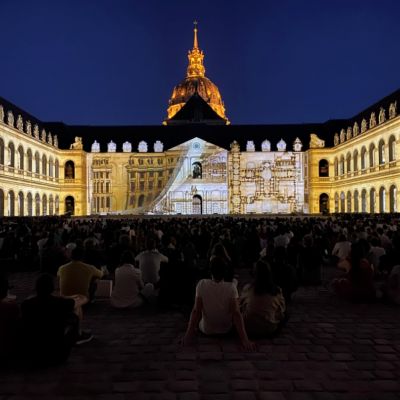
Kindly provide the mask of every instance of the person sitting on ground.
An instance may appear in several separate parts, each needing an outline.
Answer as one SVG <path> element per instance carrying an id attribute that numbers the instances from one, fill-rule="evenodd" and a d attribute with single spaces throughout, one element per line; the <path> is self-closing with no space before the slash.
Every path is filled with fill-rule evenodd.
<path id="1" fill-rule="evenodd" d="M 245 350 L 255 350 L 255 344 L 249 340 L 244 325 L 243 319 L 239 307 L 237 287 L 232 283 L 224 281 L 225 269 L 226 265 L 222 259 L 218 258 L 214 258 L 211 263 L 211 271 L 212 279 L 203 279 L 197 284 L 196 291 L 195 303 L 192 310 L 188 327 L 183 339 L 183 345 L 190 344 L 198 328 L 204 335 L 226 335 L 230 333 L 234 324 L 240 339 L 241 343 Z"/>
<path id="2" fill-rule="evenodd" d="M 73 345 L 78 338 L 79 320 L 74 311 L 75 304 L 73 300 L 65 298 L 54 296 L 54 279 L 51 275 L 46 273 L 39 276 L 36 282 L 36 296 L 23 301 L 21 308 L 22 316 L 23 338 L 24 352 L 28 359 L 34 363 L 47 364 L 60 363 L 66 361 Z"/>
<path id="3" fill-rule="evenodd" d="M 245 325 L 246 331 L 250 337 L 268 337 L 275 333 L 282 324 L 285 319 L 285 301 L 281 289 L 274 283 L 270 267 L 266 262 L 257 261 L 255 269 L 254 283 L 245 285 L 242 291 L 240 300 L 241 308 Z"/>
<path id="4" fill-rule="evenodd" d="M 342 269 L 346 268 L 342 266 L 341 262 L 345 260 L 349 257 L 351 250 L 351 242 L 347 240 L 345 235 L 341 233 L 338 240 L 335 244 L 332 251 L 332 255 L 333 263 Z"/>
<path id="5" fill-rule="evenodd" d="M 115 283 L 111 298 L 111 305 L 116 308 L 138 307 L 144 304 L 145 298 L 150 295 L 155 290 L 152 284 L 147 284 L 145 289 L 142 279 L 140 270 L 134 267 L 134 257 L 131 251 L 125 251 L 121 257 L 121 264 L 115 271 Z"/>
<path id="6" fill-rule="evenodd" d="M 83 317 L 82 306 L 88 303 L 89 299 L 89 291 L 91 283 L 94 279 L 99 279 L 103 277 L 103 272 L 91 265 L 86 264 L 82 262 L 84 251 L 82 247 L 78 246 L 72 250 L 70 262 L 60 267 L 57 274 L 60 284 L 60 294 L 65 297 L 72 298 L 75 302 L 75 311 L 82 324 Z M 90 341 L 93 337 L 90 333 L 82 331 L 81 330 L 79 342 L 83 343 L 86 341 Z"/>
<path id="7" fill-rule="evenodd" d="M 147 238 L 146 250 L 138 254 L 135 259 L 139 267 L 142 274 L 142 278 L 144 283 L 151 283 L 156 286 L 158 284 L 160 277 L 159 278 L 160 264 L 163 262 L 168 263 L 168 257 L 167 257 L 159 252 L 156 247 L 156 241 L 152 238 Z"/>
<path id="8" fill-rule="evenodd" d="M 18 324 L 20 313 L 18 305 L 15 301 L 8 298 L 9 282 L 5 275 L 0 275 L 0 360 L 9 360 L 13 358 L 16 347 L 16 336 L 18 329 Z"/>

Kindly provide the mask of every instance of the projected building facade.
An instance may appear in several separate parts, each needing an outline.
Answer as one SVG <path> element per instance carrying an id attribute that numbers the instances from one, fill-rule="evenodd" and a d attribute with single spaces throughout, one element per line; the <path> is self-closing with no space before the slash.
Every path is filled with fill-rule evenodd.
<path id="1" fill-rule="evenodd" d="M 123 214 L 274 214 L 337 212 L 397 212 L 399 201 L 398 188 L 400 184 L 400 120 L 397 107 L 400 100 L 400 91 L 396 91 L 350 119 L 329 121 L 315 124 L 242 126 L 230 124 L 218 87 L 205 75 L 204 54 L 200 49 L 195 25 L 193 47 L 189 52 L 186 78 L 173 89 L 163 124 L 158 126 L 107 127 L 85 126 L 70 126 L 60 123 L 45 123 L 0 97 L 0 216 L 86 215 Z"/>

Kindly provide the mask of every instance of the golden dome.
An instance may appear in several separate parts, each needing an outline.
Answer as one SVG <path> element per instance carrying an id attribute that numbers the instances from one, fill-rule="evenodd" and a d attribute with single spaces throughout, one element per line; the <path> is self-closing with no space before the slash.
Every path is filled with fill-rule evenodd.
<path id="1" fill-rule="evenodd" d="M 189 61 L 186 78 L 173 89 L 172 95 L 169 101 L 169 106 L 167 110 L 167 119 L 172 118 L 186 103 L 195 93 L 199 94 L 216 113 L 228 123 L 229 122 L 225 114 L 225 108 L 218 87 L 209 79 L 205 75 L 205 69 L 203 63 L 204 55 L 203 51 L 199 49 L 197 35 L 197 24 L 195 21 L 194 32 L 194 40 L 193 49 L 188 52 L 188 61 Z"/>

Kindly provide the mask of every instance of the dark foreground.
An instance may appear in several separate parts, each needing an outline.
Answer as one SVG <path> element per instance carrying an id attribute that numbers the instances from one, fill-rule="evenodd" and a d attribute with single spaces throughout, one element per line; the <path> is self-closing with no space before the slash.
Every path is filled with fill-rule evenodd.
<path id="1" fill-rule="evenodd" d="M 219 339 L 199 338 L 195 346 L 183 348 L 178 344 L 189 317 L 180 312 L 157 313 L 152 309 L 129 312 L 115 311 L 104 301 L 97 302 L 87 309 L 85 325 L 91 328 L 96 337 L 92 342 L 75 348 L 69 360 L 65 365 L 46 370 L 24 371 L 0 371 L 0 400 L 52 399 L 140 400 L 144 399 L 209 400 L 238 399 L 242 400 L 375 399 L 400 399 L 400 328 L 399 307 L 381 304 L 363 305 L 350 304 L 339 299 L 322 287 L 316 288 L 302 288 L 295 294 L 293 303 L 290 307 L 290 321 L 276 339 L 258 341 L 258 351 L 254 353 L 243 353 L 235 339 Z M 30 291 L 35 275 L 26 273 L 13 276 L 14 293 L 23 299 Z"/>

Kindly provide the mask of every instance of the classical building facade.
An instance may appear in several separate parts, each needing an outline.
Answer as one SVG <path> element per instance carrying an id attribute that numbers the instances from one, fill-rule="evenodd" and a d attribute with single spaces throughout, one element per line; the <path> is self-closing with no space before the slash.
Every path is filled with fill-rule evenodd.
<path id="1" fill-rule="evenodd" d="M 158 126 L 107 127 L 79 126 L 43 122 L 0 97 L 0 216 L 15 216 L 137 214 L 276 214 L 342 212 L 397 212 L 399 207 L 400 163 L 400 119 L 397 109 L 400 91 L 394 92 L 349 120 L 335 120 L 317 124 L 241 126 L 230 125 L 218 87 L 205 75 L 204 54 L 200 49 L 195 25 L 193 46 L 188 55 L 188 66 L 185 79 L 174 88 L 168 105 L 166 119 Z"/>

